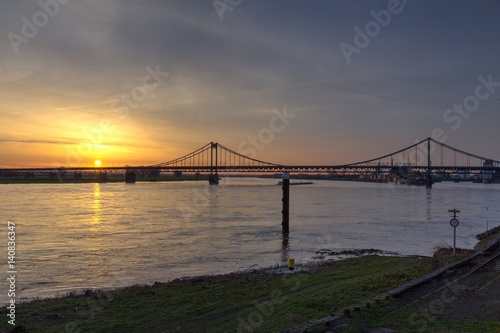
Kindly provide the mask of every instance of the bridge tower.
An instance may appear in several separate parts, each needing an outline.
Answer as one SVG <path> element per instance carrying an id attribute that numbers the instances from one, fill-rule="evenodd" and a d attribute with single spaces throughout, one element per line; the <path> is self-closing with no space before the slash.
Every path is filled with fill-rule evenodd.
<path id="1" fill-rule="evenodd" d="M 218 144 L 213 142 L 211 142 L 211 150 L 210 167 L 209 184 L 212 185 L 218 185 L 219 183 L 218 168 Z"/>
<path id="2" fill-rule="evenodd" d="M 431 149 L 430 147 L 431 137 L 427 138 L 427 172 L 425 181 L 426 183 L 426 188 L 432 188 L 432 184 L 431 165 Z"/>

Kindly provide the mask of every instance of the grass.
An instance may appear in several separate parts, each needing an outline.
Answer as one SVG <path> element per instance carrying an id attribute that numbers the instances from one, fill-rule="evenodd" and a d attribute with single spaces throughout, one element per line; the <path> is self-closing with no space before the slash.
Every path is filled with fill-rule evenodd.
<path id="1" fill-rule="evenodd" d="M 465 319 L 464 320 L 452 321 L 439 317 L 422 315 L 419 311 L 426 308 L 423 304 L 415 303 L 410 306 L 405 307 L 399 304 L 397 300 L 386 300 L 381 303 L 369 308 L 365 308 L 360 312 L 354 312 L 347 322 L 351 325 L 342 333 L 363 333 L 372 328 L 389 327 L 399 333 L 413 333 L 417 332 L 434 333 L 438 332 L 447 333 L 461 332 L 474 333 L 496 333 L 500 332 L 500 323 L 493 321 L 473 321 Z M 320 325 L 309 331 L 312 333 L 324 332 L 324 325 Z"/>
<path id="2" fill-rule="evenodd" d="M 455 256 L 453 256 L 453 247 L 440 247 L 436 248 L 432 258 L 433 258 L 434 269 L 438 269 L 440 267 L 446 266 L 451 263 L 468 257 L 475 252 L 474 250 L 468 249 L 456 248 Z"/>
<path id="3" fill-rule="evenodd" d="M 438 315 L 434 316 L 429 314 L 431 301 L 422 299 L 418 299 L 408 304 L 397 298 L 393 299 L 384 300 L 380 303 L 368 308 L 364 308 L 359 312 L 352 312 L 352 317 L 346 319 L 342 319 L 335 325 L 347 324 L 350 326 L 342 333 L 364 333 L 373 328 L 388 327 L 400 333 L 413 333 L 417 332 L 428 333 L 440 332 L 447 333 L 465 332 L 472 333 L 500 333 L 500 322 L 496 321 L 472 320 L 463 318 L 451 320 L 444 316 Z M 455 260 L 459 260 L 470 254 L 471 250 L 457 249 L 457 253 L 456 257 L 451 257 L 451 248 L 440 248 L 435 252 L 431 262 L 433 267 L 437 265 L 446 265 Z M 475 249 L 480 249 L 487 243 L 498 239 L 500 232 L 500 226 L 489 231 L 479 235 L 477 237 L 480 242 Z M 319 325 L 308 331 L 311 333 L 321 333 L 325 331 L 324 325 Z"/>
<path id="4" fill-rule="evenodd" d="M 169 283 L 157 283 L 151 286 L 134 286 L 110 292 L 91 292 L 59 298 L 34 301 L 17 306 L 16 323 L 25 327 L 28 332 L 224 332 L 234 331 L 247 332 L 276 332 L 305 322 L 311 319 L 324 317 L 342 308 L 368 299 L 431 271 L 431 258 L 410 258 L 367 256 L 324 264 L 311 268 L 311 272 L 277 275 L 259 271 L 236 273 L 224 275 L 175 280 Z M 5 319 L 0 325 L 0 330 L 6 331 L 10 328 Z"/>
<path id="5" fill-rule="evenodd" d="M 494 228 L 480 234 L 475 237 L 479 240 L 479 243 L 474 248 L 479 249 L 483 247 L 489 242 L 497 238 L 499 233 L 500 233 L 500 226 L 498 226 Z"/>

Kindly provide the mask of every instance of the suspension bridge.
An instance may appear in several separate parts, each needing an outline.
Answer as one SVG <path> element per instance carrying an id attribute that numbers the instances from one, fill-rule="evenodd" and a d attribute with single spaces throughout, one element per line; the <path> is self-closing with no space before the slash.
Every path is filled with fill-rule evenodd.
<path id="1" fill-rule="evenodd" d="M 76 179 L 81 176 L 81 172 L 98 172 L 102 174 L 99 179 L 106 182 L 106 172 L 125 172 L 125 182 L 135 182 L 136 173 L 152 172 L 158 174 L 172 172 L 187 172 L 208 174 L 210 184 L 219 184 L 219 174 L 250 173 L 279 173 L 286 172 L 300 174 L 326 174 L 363 175 L 375 181 L 398 180 L 431 187 L 433 182 L 437 180 L 464 179 L 488 182 L 500 177 L 500 161 L 475 154 L 453 147 L 429 137 L 406 147 L 385 155 L 371 159 L 348 164 L 334 165 L 287 165 L 273 163 L 246 156 L 219 143 L 211 142 L 188 154 L 166 162 L 147 166 L 95 167 L 28 168 L 0 168 L 0 176 L 15 176 L 21 174 L 46 173 L 74 173 Z"/>

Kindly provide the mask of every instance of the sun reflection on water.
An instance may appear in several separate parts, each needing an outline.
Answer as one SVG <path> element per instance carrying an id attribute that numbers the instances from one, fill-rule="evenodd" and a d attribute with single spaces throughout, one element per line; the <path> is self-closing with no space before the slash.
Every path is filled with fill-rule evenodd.
<path id="1" fill-rule="evenodd" d="M 98 183 L 94 183 L 93 186 L 93 197 L 92 208 L 94 213 L 92 219 L 91 223 L 92 227 L 89 229 L 92 231 L 96 231 L 99 229 L 98 226 L 101 222 L 101 193 L 100 184 Z"/>

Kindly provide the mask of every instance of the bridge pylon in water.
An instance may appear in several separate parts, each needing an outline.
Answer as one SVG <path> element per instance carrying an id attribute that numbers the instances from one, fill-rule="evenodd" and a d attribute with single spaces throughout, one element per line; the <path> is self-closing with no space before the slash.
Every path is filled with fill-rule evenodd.
<path id="1" fill-rule="evenodd" d="M 209 184 L 212 185 L 218 185 L 219 183 L 218 168 L 218 144 L 213 142 L 211 142 L 211 152 L 210 165 Z"/>
<path id="2" fill-rule="evenodd" d="M 427 173 L 425 178 L 425 182 L 426 188 L 432 188 L 432 182 L 433 184 L 431 169 L 431 146 L 430 148 L 431 137 L 427 138 Z"/>

